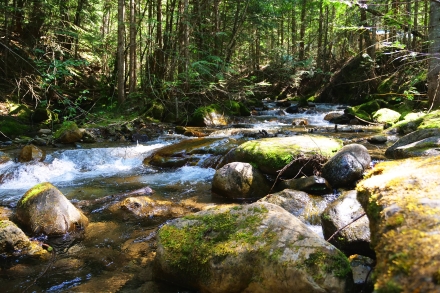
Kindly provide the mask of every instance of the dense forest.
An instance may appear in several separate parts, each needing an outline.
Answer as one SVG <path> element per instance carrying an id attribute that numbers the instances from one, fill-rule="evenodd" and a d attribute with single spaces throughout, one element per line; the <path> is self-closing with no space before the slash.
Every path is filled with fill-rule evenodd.
<path id="1" fill-rule="evenodd" d="M 23 105 L 32 111 L 34 122 L 60 122 L 68 120 L 87 121 L 98 115 L 131 113 L 142 114 L 161 121 L 181 121 L 198 107 L 229 100 L 246 103 L 249 108 L 253 99 L 311 99 L 316 101 L 358 104 L 379 97 L 397 102 L 420 101 L 417 105 L 428 110 L 437 107 L 440 103 L 437 93 L 439 68 L 440 22 L 440 0 L 368 0 L 363 1 L 329 0 L 277 0 L 273 1 L 247 0 L 130 0 L 106 1 L 84 0 L 2 0 L 0 6 L 0 101 L 8 105 Z"/>

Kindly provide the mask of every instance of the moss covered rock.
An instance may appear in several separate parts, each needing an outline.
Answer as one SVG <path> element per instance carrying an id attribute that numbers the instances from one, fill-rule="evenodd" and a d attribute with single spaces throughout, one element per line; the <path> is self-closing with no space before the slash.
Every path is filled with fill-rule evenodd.
<path id="1" fill-rule="evenodd" d="M 377 100 L 373 100 L 354 107 L 350 107 L 344 110 L 344 113 L 352 115 L 360 118 L 367 121 L 372 121 L 373 119 L 372 115 L 377 111 L 382 108 L 386 107 L 388 105 L 386 101 L 378 99 Z"/>
<path id="2" fill-rule="evenodd" d="M 440 109 L 427 114 L 425 113 L 411 113 L 405 116 L 404 120 L 397 123 L 394 127 L 400 134 L 407 134 L 416 130 L 436 128 L 440 128 Z"/>
<path id="3" fill-rule="evenodd" d="M 62 143 L 72 143 L 80 141 L 82 139 L 83 133 L 78 127 L 76 123 L 71 121 L 67 121 L 62 124 L 62 125 L 54 134 L 54 138 Z"/>
<path id="4" fill-rule="evenodd" d="M 83 213 L 70 203 L 70 202 L 58 189 L 48 182 L 44 182 L 36 185 L 25 193 L 21 199 L 17 202 L 16 216 L 19 221 L 29 230 L 33 233 L 38 234 L 43 233 L 47 235 L 61 235 L 70 232 L 81 230 L 88 225 L 88 219 Z"/>
<path id="5" fill-rule="evenodd" d="M 358 199 L 367 213 L 370 223 L 372 244 L 377 255 L 377 264 L 375 270 L 375 292 L 440 292 L 439 272 L 440 264 L 440 217 L 440 156 L 426 158 L 414 158 L 377 164 L 367 179 L 363 180 L 357 187 Z"/>
<path id="6" fill-rule="evenodd" d="M 342 141 L 340 140 L 318 135 L 303 135 L 299 136 L 272 138 L 265 138 L 246 142 L 240 145 L 225 158 L 225 162 L 247 162 L 261 170 L 263 173 L 275 175 L 293 160 L 297 160 L 283 173 L 286 176 L 296 176 L 301 168 L 304 174 L 313 176 L 313 172 L 320 169 L 322 164 L 331 156 L 342 147 Z"/>
<path id="7" fill-rule="evenodd" d="M 8 220 L 0 220 L 0 256 L 5 257 L 14 257 L 31 256 L 36 257 L 47 258 L 51 255 L 47 251 L 42 248 L 40 244 L 36 241 L 31 241 L 25 234 L 17 225 L 12 222 Z"/>
<path id="8" fill-rule="evenodd" d="M 399 112 L 386 108 L 381 108 L 372 115 L 373 120 L 378 122 L 381 123 L 394 123 L 398 121 L 401 115 Z"/>
<path id="9" fill-rule="evenodd" d="M 347 258 L 338 250 L 318 236 L 300 221 L 282 208 L 268 203 L 255 203 L 231 208 L 215 208 L 171 221 L 161 227 L 158 233 L 158 242 L 155 273 L 157 277 L 178 282 L 204 292 L 220 293 L 227 292 L 274 292 L 292 292 L 292 287 L 297 292 L 344 292 L 352 281 L 351 271 Z"/>

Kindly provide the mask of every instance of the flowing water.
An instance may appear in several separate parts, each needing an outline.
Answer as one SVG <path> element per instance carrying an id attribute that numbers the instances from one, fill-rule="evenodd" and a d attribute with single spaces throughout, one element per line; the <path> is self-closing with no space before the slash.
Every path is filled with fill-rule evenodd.
<path id="1" fill-rule="evenodd" d="M 15 207 L 16 203 L 27 190 L 36 184 L 43 182 L 50 182 L 63 192 L 66 197 L 72 201 L 96 199 L 108 195 L 129 192 L 147 186 L 155 190 L 151 198 L 171 201 L 177 203 L 187 200 L 203 205 L 223 204 L 227 202 L 211 196 L 211 182 L 215 169 L 196 166 L 186 166 L 171 170 L 166 170 L 143 164 L 143 159 L 159 148 L 188 138 L 173 134 L 164 134 L 155 140 L 141 144 L 108 144 L 82 145 L 82 148 L 57 149 L 46 148 L 47 156 L 44 162 L 38 163 L 22 164 L 11 161 L 0 165 L 0 206 Z M 40 239 L 56 247 L 56 252 L 49 262 L 42 262 L 26 259 L 11 260 L 6 258 L 1 261 L 0 280 L 3 292 L 186 292 L 190 291 L 156 279 L 152 275 L 152 260 L 154 256 L 154 242 L 155 232 L 160 224 L 156 221 L 129 221 L 110 216 L 98 209 L 87 214 L 91 223 L 81 239 L 67 236 L 60 240 Z M 352 140 L 371 135 L 379 131 L 378 127 L 349 127 L 347 131 L 334 132 L 334 126 L 323 119 L 326 113 L 333 111 L 340 111 L 340 105 L 320 104 L 310 113 L 289 114 L 269 103 L 270 110 L 249 118 L 244 118 L 237 122 L 237 127 L 224 127 L 212 130 L 210 136 L 217 137 L 243 136 L 246 131 L 265 131 L 270 134 L 283 133 L 288 134 L 315 131 L 326 135 L 337 136 L 346 140 Z M 308 126 L 292 127 L 292 119 L 308 119 Z M 316 232 L 320 233 L 318 226 L 311 226 Z M 372 145 L 370 149 L 374 152 L 377 147 Z"/>

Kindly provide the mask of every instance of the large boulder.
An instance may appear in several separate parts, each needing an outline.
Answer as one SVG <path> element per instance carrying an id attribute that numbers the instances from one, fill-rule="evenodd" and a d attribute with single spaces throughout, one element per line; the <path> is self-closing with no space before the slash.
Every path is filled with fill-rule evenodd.
<path id="1" fill-rule="evenodd" d="M 398 121 L 401 115 L 399 112 L 386 108 L 381 108 L 373 114 L 373 120 L 378 122 L 381 123 L 394 123 Z"/>
<path id="2" fill-rule="evenodd" d="M 25 234 L 17 225 L 12 222 L 8 220 L 0 220 L 0 256 L 5 257 L 33 256 L 36 257 L 48 257 L 47 251 L 42 248 L 37 241 L 31 241 Z"/>
<path id="3" fill-rule="evenodd" d="M 343 193 L 338 199 L 328 205 L 328 206 L 321 215 L 322 228 L 325 239 L 333 238 L 328 241 L 348 255 L 359 254 L 361 255 L 374 257 L 374 252 L 370 246 L 370 236 L 369 221 L 362 207 L 356 198 L 357 193 L 354 189 Z M 339 229 L 340 231 L 336 233 Z"/>
<path id="4" fill-rule="evenodd" d="M 440 292 L 440 247 L 440 156 L 433 157 L 413 158 L 396 161 L 385 162 L 377 164 L 367 178 L 357 185 L 358 199 L 367 213 L 370 223 L 372 244 L 377 256 L 377 262 L 374 275 L 376 292 Z"/>
<path id="5" fill-rule="evenodd" d="M 283 208 L 287 211 L 295 216 L 303 222 L 310 225 L 321 225 L 320 216 L 325 209 L 327 205 L 327 201 L 324 197 L 320 196 L 315 196 L 307 194 L 306 192 L 288 189 L 284 189 L 284 190 L 276 193 L 270 194 L 257 201 L 260 202 L 265 202 L 277 205 Z"/>
<path id="6" fill-rule="evenodd" d="M 235 200 L 256 199 L 266 196 L 270 189 L 270 184 L 263 174 L 259 170 L 254 168 L 249 163 L 235 162 L 226 164 L 226 165 L 216 171 L 212 181 L 212 190 L 215 194 Z"/>
<path id="7" fill-rule="evenodd" d="M 32 144 L 23 147 L 20 152 L 18 159 L 19 162 L 32 162 L 30 161 L 39 162 L 43 161 L 46 157 L 46 152 Z"/>
<path id="8" fill-rule="evenodd" d="M 421 129 L 410 133 L 402 137 L 386 150 L 385 155 L 388 158 L 397 159 L 413 157 L 426 156 L 433 156 L 440 155 L 440 129 L 436 128 L 430 128 L 426 129 Z"/>
<path id="9" fill-rule="evenodd" d="M 266 138 L 249 141 L 242 144 L 228 154 L 225 159 L 224 163 L 233 162 L 246 162 L 251 164 L 259 169 L 264 173 L 273 175 L 277 175 L 279 170 L 283 169 L 288 164 L 295 160 L 283 174 L 285 176 L 296 176 L 300 171 L 307 175 L 313 175 L 314 171 L 321 168 L 321 164 L 325 162 L 337 151 L 342 148 L 342 141 L 340 140 L 318 135 L 302 135 L 288 137 Z"/>
<path id="10" fill-rule="evenodd" d="M 340 187 L 349 187 L 354 186 L 356 181 L 362 178 L 365 171 L 370 167 L 371 159 L 367 149 L 363 145 L 357 144 L 351 144 L 345 146 L 332 157 L 322 168 L 322 177 L 326 178 L 327 180 L 333 188 Z"/>
<path id="11" fill-rule="evenodd" d="M 254 203 L 230 208 L 216 208 L 173 220 L 161 227 L 158 233 L 155 273 L 157 277 L 177 282 L 204 292 L 220 293 L 249 292 L 302 292 L 344 292 L 352 282 L 352 274 L 347 258 L 336 248 L 319 237 L 304 224 L 282 208 L 268 203 Z"/>
<path id="12" fill-rule="evenodd" d="M 88 219 L 83 213 L 70 203 L 70 202 L 58 189 L 48 182 L 44 182 L 36 185 L 26 192 L 17 204 L 16 215 L 17 219 L 28 229 L 35 234 L 43 233 L 47 235 L 61 235 L 70 232 L 81 230 L 88 225 Z"/>
<path id="13" fill-rule="evenodd" d="M 225 138 L 195 138 L 191 139 L 185 139 L 178 143 L 166 146 L 156 151 L 148 157 L 144 159 L 143 163 L 159 167 L 181 167 L 185 165 L 197 165 L 206 158 L 205 154 L 210 154 L 212 155 L 208 165 L 203 167 L 214 167 L 225 153 L 226 154 L 231 148 L 235 147 L 237 143 L 232 140 Z"/>

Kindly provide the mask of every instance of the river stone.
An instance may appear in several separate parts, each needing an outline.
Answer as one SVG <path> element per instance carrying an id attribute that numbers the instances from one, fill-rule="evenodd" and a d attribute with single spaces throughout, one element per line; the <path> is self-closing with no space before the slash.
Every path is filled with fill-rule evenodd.
<path id="1" fill-rule="evenodd" d="M 325 209 L 327 205 L 326 199 L 321 196 L 315 196 L 307 194 L 306 192 L 288 189 L 284 189 L 284 190 L 276 193 L 270 194 L 257 201 L 260 202 L 266 202 L 274 204 L 279 206 L 283 208 L 287 211 L 295 216 L 303 222 L 307 224 L 314 225 L 321 225 L 320 216 Z"/>
<path id="2" fill-rule="evenodd" d="M 326 121 L 330 121 L 330 120 L 338 118 L 342 116 L 344 114 L 340 112 L 330 112 L 326 114 L 323 119 Z"/>
<path id="3" fill-rule="evenodd" d="M 12 161 L 11 157 L 7 154 L 1 151 L 0 152 L 0 164 L 4 164 L 4 163 Z"/>
<path id="4" fill-rule="evenodd" d="M 232 199 L 237 200 L 251 199 L 260 198 L 268 194 L 270 188 L 270 184 L 263 174 L 259 170 L 254 168 L 249 163 L 235 162 L 226 164 L 226 165 L 216 171 L 212 181 L 212 190 L 215 194 Z"/>
<path id="5" fill-rule="evenodd" d="M 424 156 L 433 156 L 440 155 L 440 129 L 436 128 L 431 128 L 429 129 L 423 129 L 412 132 L 402 137 L 386 150 L 385 155 L 387 158 L 396 159 Z"/>
<path id="6" fill-rule="evenodd" d="M 318 135 L 300 135 L 300 136 L 265 138 L 249 141 L 242 144 L 228 154 L 225 159 L 225 162 L 246 162 L 251 164 L 259 169 L 266 174 L 277 175 L 279 170 L 283 169 L 287 165 L 294 159 L 297 159 L 282 175 L 295 177 L 300 171 L 308 176 L 313 175 L 314 171 L 321 168 L 321 164 L 327 161 L 328 157 L 332 156 L 335 152 L 342 148 L 342 141 L 340 140 Z"/>
<path id="7" fill-rule="evenodd" d="M 231 148 L 235 147 L 237 143 L 227 138 L 194 138 L 190 139 L 186 139 L 172 145 L 166 146 L 154 152 L 148 157 L 144 159 L 143 163 L 159 167 L 181 167 L 185 165 L 197 165 L 201 159 L 203 154 L 222 155 L 226 154 Z"/>
<path id="8" fill-rule="evenodd" d="M 58 140 L 59 142 L 64 143 L 72 143 L 79 142 L 82 138 L 83 133 L 74 122 L 69 123 L 63 124 L 62 128 L 61 128 L 54 133 L 54 138 Z"/>
<path id="9" fill-rule="evenodd" d="M 368 257 L 356 254 L 349 257 L 350 265 L 352 269 L 354 285 L 354 292 L 373 292 L 374 288 L 374 284 L 372 280 L 372 273 L 375 264 L 374 260 Z"/>
<path id="10" fill-rule="evenodd" d="M 361 179 L 366 169 L 370 167 L 371 158 L 367 150 L 363 145 L 357 144 L 351 144 L 345 146 L 322 167 L 322 177 L 326 178 L 327 180 L 333 188 L 342 187 L 349 187 L 354 185 L 357 180 Z"/>
<path id="11" fill-rule="evenodd" d="M 367 178 L 357 185 L 358 199 L 367 213 L 370 223 L 372 245 L 376 253 L 377 259 L 375 270 L 375 291 L 380 292 L 440 292 L 440 248 L 440 156 L 413 158 L 395 161 L 384 162 L 377 164 Z"/>
<path id="12" fill-rule="evenodd" d="M 22 163 L 34 161 L 35 162 L 43 162 L 46 157 L 46 152 L 43 150 L 32 144 L 30 144 L 22 148 L 19 155 L 18 161 Z"/>
<path id="13" fill-rule="evenodd" d="M 158 232 L 155 273 L 156 277 L 177 282 L 204 292 L 219 293 L 249 292 L 258 293 L 268 292 L 277 293 L 292 292 L 292 287 L 297 292 L 343 292 L 352 284 L 352 275 L 347 258 L 336 248 L 322 239 L 299 220 L 282 208 L 273 204 L 257 202 L 232 208 L 219 207 L 167 222 Z"/>
<path id="14" fill-rule="evenodd" d="M 321 215 L 321 219 L 324 237 L 328 240 L 337 230 L 342 229 L 329 241 L 347 255 L 359 254 L 366 256 L 374 257 L 374 252 L 370 247 L 370 236 L 369 221 L 367 216 L 363 216 L 353 223 L 351 222 L 365 213 L 362 207 L 356 198 L 357 193 L 354 189 L 343 193 L 338 199 L 328 205 L 328 206 Z"/>
<path id="15" fill-rule="evenodd" d="M 113 213 L 122 216 L 122 218 L 127 219 L 163 220 L 165 218 L 171 218 L 180 217 L 190 212 L 190 210 L 178 204 L 169 201 L 159 200 L 154 200 L 147 196 L 141 196 L 137 197 L 129 197 L 120 202 L 113 205 L 108 208 Z"/>
<path id="16" fill-rule="evenodd" d="M 376 144 L 382 144 L 386 143 L 388 139 L 387 136 L 381 135 L 374 135 L 374 136 L 367 138 L 367 140 L 369 143 Z"/>
<path id="17" fill-rule="evenodd" d="M 317 176 L 310 176 L 308 177 L 293 179 L 283 180 L 279 183 L 280 189 L 284 189 L 288 188 L 289 189 L 298 190 L 306 192 L 313 194 L 327 194 L 333 192 L 331 187 L 325 178 Z"/>
<path id="18" fill-rule="evenodd" d="M 36 241 L 31 241 L 25 234 L 17 225 L 12 222 L 8 220 L 0 220 L 0 256 L 7 257 L 16 257 L 25 255 L 29 256 L 48 257 L 48 252 L 41 247 Z"/>
<path id="19" fill-rule="evenodd" d="M 381 108 L 373 114 L 373 120 L 378 122 L 381 123 L 394 123 L 398 121 L 401 115 L 399 112 L 386 108 Z"/>
<path id="20" fill-rule="evenodd" d="M 85 228 L 88 224 L 88 220 L 86 216 L 74 206 L 70 202 L 58 189 L 48 182 L 44 182 L 36 185 L 27 191 L 17 203 L 16 216 L 19 221 L 28 229 L 35 234 L 43 233 L 47 235 L 60 235 Z"/>

